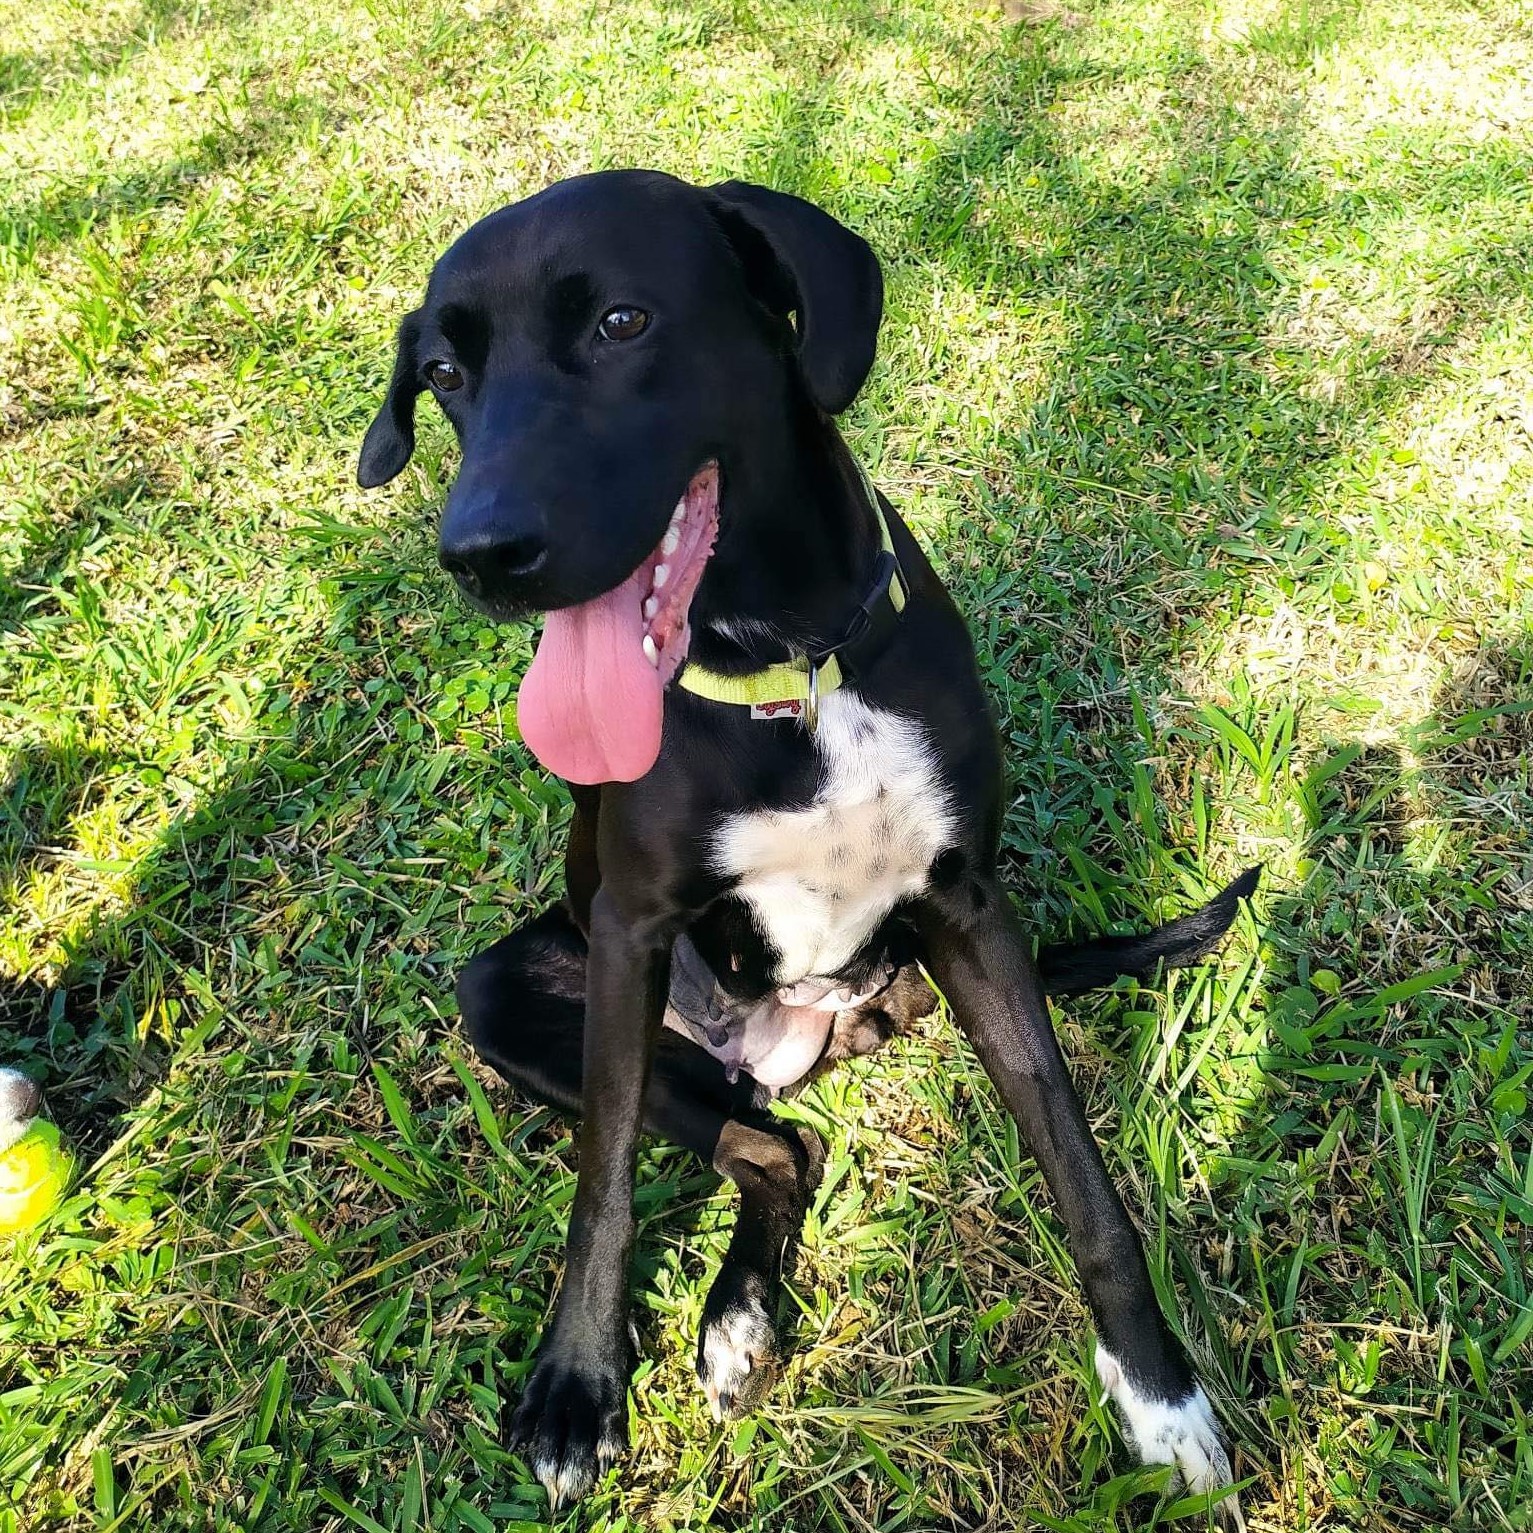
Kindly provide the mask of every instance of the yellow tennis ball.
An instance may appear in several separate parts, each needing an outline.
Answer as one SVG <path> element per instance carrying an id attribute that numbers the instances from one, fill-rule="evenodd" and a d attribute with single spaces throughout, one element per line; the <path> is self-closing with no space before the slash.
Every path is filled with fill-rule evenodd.
<path id="1" fill-rule="evenodd" d="M 14 1234 L 30 1228 L 46 1218 L 60 1203 L 72 1169 L 72 1157 L 61 1147 L 58 1127 L 39 1118 L 31 1124 L 23 1135 L 0 1154 L 0 1236 Z"/>

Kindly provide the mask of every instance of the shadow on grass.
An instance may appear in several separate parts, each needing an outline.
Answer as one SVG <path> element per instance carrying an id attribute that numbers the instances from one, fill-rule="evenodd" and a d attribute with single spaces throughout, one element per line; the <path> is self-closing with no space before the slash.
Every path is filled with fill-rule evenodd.
<path id="1" fill-rule="evenodd" d="M 1495 1526 L 1495 1507 L 1522 1504 L 1533 1480 L 1515 1413 L 1503 1408 L 1529 1377 L 1518 1350 L 1530 1316 L 1523 1261 L 1504 1241 L 1504 1221 L 1533 1213 L 1517 1176 L 1533 1149 L 1527 1106 L 1525 1042 L 1533 1015 L 1522 981 L 1533 959 L 1533 929 L 1525 894 L 1533 869 L 1523 833 L 1533 806 L 1528 760 L 1533 737 L 1533 640 L 1513 637 L 1465 656 L 1441 680 L 1430 710 L 1397 744 L 1330 738 L 1314 750 L 1300 797 L 1306 808 L 1301 884 L 1266 900 L 1264 939 L 1271 952 L 1255 1098 L 1214 1192 L 1237 1244 L 1255 1253 L 1229 1371 L 1271 1390 L 1273 1431 L 1291 1465 L 1363 1527 Z M 1310 1418 L 1327 1386 L 1334 1394 L 1326 1412 L 1349 1445 L 1339 1458 Z M 1178 1246 L 1179 1277 L 1195 1292 L 1207 1278 Z M 1276 1487 L 1291 1505 L 1297 1488 Z"/>
<path id="2" fill-rule="evenodd" d="M 138 505 L 170 491 L 170 482 L 163 473 L 123 470 L 95 484 L 59 514 L 49 513 L 45 526 L 32 526 L 29 539 L 17 549 L 9 568 L 0 569 L 0 635 L 24 633 L 35 626 L 43 632 L 69 616 L 91 622 L 91 608 L 98 623 L 100 603 L 80 562 L 106 545 Z M 56 775 L 72 776 L 67 762 L 60 761 Z"/>
<path id="3" fill-rule="evenodd" d="M 90 78 L 92 89 L 100 88 L 129 69 L 139 55 L 172 39 L 230 31 L 256 19 L 265 9 L 265 0 L 219 0 L 209 5 L 200 0 L 188 7 L 183 0 L 139 0 L 120 11 L 106 7 L 97 27 L 88 25 L 54 46 L 0 53 L 0 121 L 13 122 L 24 120 L 34 107 L 61 83 L 84 76 Z"/>
<path id="4" fill-rule="evenodd" d="M 262 87 L 243 91 L 233 110 L 225 102 L 218 121 L 203 132 L 190 153 L 131 162 L 106 176 L 92 172 L 75 181 L 61 178 L 54 188 L 23 204 L 0 207 L 0 240 L 12 249 L 11 261 L 35 260 L 45 250 L 68 249 L 85 267 L 66 289 L 60 339 L 79 364 L 81 377 L 77 388 L 38 390 L 25 414 L 5 423 L 10 436 L 50 419 L 94 414 L 114 389 L 122 356 L 148 341 L 152 323 L 141 302 L 141 288 L 164 279 L 161 262 L 185 259 L 185 251 L 154 225 L 153 214 L 190 203 L 208 179 L 233 174 L 287 148 L 301 133 L 316 133 L 340 120 L 341 107 L 314 94 Z M 136 224 L 144 240 L 131 257 L 115 245 L 119 225 Z"/>

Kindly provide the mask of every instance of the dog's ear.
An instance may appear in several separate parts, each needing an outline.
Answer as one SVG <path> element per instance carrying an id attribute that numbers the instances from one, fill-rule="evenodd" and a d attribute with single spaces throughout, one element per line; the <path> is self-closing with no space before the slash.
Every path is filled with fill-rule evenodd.
<path id="1" fill-rule="evenodd" d="M 399 328 L 395 361 L 386 397 L 366 433 L 358 460 L 357 481 L 363 488 L 373 488 L 389 482 L 403 470 L 413 453 L 415 441 L 414 418 L 416 400 L 423 388 L 418 376 L 416 350 L 419 331 L 419 311 L 406 315 Z"/>
<path id="2" fill-rule="evenodd" d="M 798 197 L 733 180 L 708 188 L 719 222 L 739 253 L 752 289 L 771 310 L 784 316 L 796 313 L 798 362 L 812 399 L 829 414 L 838 414 L 852 402 L 872 367 L 883 302 L 883 279 L 878 259 L 867 242 L 814 205 Z"/>

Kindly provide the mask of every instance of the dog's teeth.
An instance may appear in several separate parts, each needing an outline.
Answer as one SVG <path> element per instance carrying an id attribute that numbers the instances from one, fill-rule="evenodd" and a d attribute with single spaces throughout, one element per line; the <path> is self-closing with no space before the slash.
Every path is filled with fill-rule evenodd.
<path id="1" fill-rule="evenodd" d="M 643 613 L 646 620 L 653 620 L 657 613 L 659 604 L 658 599 L 653 596 L 649 596 L 645 601 L 643 605 Z"/>
<path id="2" fill-rule="evenodd" d="M 678 526 L 684 518 L 687 510 L 687 503 L 684 496 L 677 504 L 672 514 L 670 521 L 672 526 Z"/>
<path id="3" fill-rule="evenodd" d="M 646 634 L 643 639 L 642 646 L 645 657 L 652 666 L 658 667 L 660 657 L 658 648 L 654 639 L 651 635 Z"/>
<path id="4" fill-rule="evenodd" d="M 668 556 L 675 552 L 679 544 L 679 533 L 674 525 L 668 529 L 662 540 L 661 549 L 663 554 Z"/>
<path id="5" fill-rule="evenodd" d="M 669 566 L 663 562 L 656 565 L 652 578 L 654 589 L 658 589 L 666 583 L 670 573 Z"/>

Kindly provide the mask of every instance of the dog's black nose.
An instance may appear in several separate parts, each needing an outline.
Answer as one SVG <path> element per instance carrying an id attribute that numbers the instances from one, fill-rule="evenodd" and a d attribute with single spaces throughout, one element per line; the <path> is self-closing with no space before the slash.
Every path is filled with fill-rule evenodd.
<path id="1" fill-rule="evenodd" d="M 541 534 L 533 532 L 510 536 L 489 532 L 479 532 L 450 540 L 443 538 L 439 548 L 439 563 L 470 595 L 492 595 L 502 588 L 507 581 L 535 574 L 547 558 L 547 544 Z"/>

